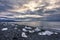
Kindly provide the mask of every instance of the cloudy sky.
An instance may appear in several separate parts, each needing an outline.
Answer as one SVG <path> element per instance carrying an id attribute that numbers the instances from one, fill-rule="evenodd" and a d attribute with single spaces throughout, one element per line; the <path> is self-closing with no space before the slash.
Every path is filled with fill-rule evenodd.
<path id="1" fill-rule="evenodd" d="M 20 21 L 21 19 L 18 20 L 17 18 L 23 18 L 24 20 L 22 21 L 29 21 L 33 19 L 33 18 L 39 18 L 41 20 L 58 20 L 56 21 L 60 20 L 59 16 L 60 18 L 60 0 L 0 0 L 0 20 L 6 19 L 9 20 L 7 19 L 11 20 L 15 20 Z M 24 19 L 25 18 L 27 19 Z M 30 19 L 29 20 L 29 18 L 30 18 Z M 37 19 L 35 19 L 35 20 L 36 20 Z"/>

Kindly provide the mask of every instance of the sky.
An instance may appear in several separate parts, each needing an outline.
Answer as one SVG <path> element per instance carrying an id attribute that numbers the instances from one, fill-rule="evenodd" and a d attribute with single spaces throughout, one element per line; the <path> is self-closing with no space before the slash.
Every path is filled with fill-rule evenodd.
<path id="1" fill-rule="evenodd" d="M 33 18 L 39 18 L 41 20 L 55 20 L 59 21 L 60 20 L 59 16 L 60 18 L 60 0 L 0 0 L 0 20 L 8 19 L 6 20 L 10 19 L 8 20 L 18 20 L 19 22 L 20 19 L 19 20 L 15 18 L 28 18 L 26 19 L 28 20 L 24 19 L 27 21 L 30 21 L 32 17 Z M 29 20 L 29 18 L 30 18 L 30 19 Z M 24 20 L 23 19 L 23 21 L 24 21 Z"/>

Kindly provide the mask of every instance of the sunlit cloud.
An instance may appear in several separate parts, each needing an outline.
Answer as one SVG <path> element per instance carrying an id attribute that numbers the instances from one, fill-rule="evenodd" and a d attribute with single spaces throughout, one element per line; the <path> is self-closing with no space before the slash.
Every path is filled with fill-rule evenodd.
<path id="1" fill-rule="evenodd" d="M 31 0 L 31 1 L 29 1 L 28 3 L 24 4 L 22 6 L 14 6 L 14 9 L 8 11 L 12 11 L 12 12 L 21 12 L 24 13 L 25 11 L 30 10 L 30 11 L 37 11 L 37 10 L 40 10 L 44 6 L 44 10 L 51 10 L 56 8 L 59 8 L 60 7 L 60 5 L 57 4 L 58 2 L 60 2 L 59 0 L 45 0 L 45 1 L 44 0 Z M 48 4 L 48 5 L 47 4 Z M 46 5 L 47 5 L 47 6 Z"/>
<path id="2" fill-rule="evenodd" d="M 0 10 L 3 10 L 4 8 L 7 9 L 6 11 L 4 10 L 4 11 L 0 12 L 0 17 L 7 17 L 7 18 L 43 18 L 43 17 L 49 17 L 50 15 L 60 14 L 60 11 L 58 10 L 60 8 L 60 0 L 8 0 L 8 1 L 10 4 L 7 3 L 7 7 L 6 6 L 4 6 L 5 4 L 2 4 L 2 2 L 0 3 L 0 7 L 3 6 L 2 9 L 0 9 Z M 9 8 L 10 5 L 12 8 Z M 40 10 L 39 13 L 38 10 Z M 9 15 L 12 15 L 12 16 L 9 16 Z M 54 11 L 53 13 L 52 11 Z M 22 14 L 24 14 L 23 16 Z M 3 8 L 3 7 L 5 7 Z M 41 10 L 41 9 L 43 9 Z M 7 0 L 6 0 L 7 1 Z M 58 8 L 58 9 L 57 8 Z M 57 10 L 56 10 L 57 9 Z M 16 14 L 15 14 L 16 13 Z M 18 13 L 19 13 L 19 14 Z M 18 15 L 17 15 L 18 14 Z M 31 15 L 32 14 L 32 15 Z M 29 19 L 28 20 L 29 20 Z"/>
<path id="3" fill-rule="evenodd" d="M 40 0 L 37 1 L 35 0 L 31 1 L 29 3 L 25 4 L 24 3 L 21 7 L 17 6 L 13 6 L 16 8 L 12 10 L 8 10 L 10 11 L 17 12 L 24 12 L 28 10 L 35 11 L 35 10 L 39 10 L 39 8 L 38 8 L 42 1 Z"/>

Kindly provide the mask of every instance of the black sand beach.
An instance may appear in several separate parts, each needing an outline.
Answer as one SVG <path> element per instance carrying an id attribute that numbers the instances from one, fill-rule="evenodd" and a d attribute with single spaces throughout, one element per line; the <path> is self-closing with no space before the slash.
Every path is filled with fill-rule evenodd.
<path id="1" fill-rule="evenodd" d="M 0 23 L 0 40 L 60 40 L 60 33 L 56 34 L 46 35 L 38 35 L 39 32 L 42 32 L 46 30 L 42 30 L 37 32 L 33 32 L 29 33 L 28 31 L 25 31 L 22 29 L 26 27 L 24 26 L 30 27 L 26 25 L 11 24 Z M 33 29 L 26 29 L 29 30 L 34 30 L 36 28 L 32 27 L 31 28 Z M 21 36 L 25 33 L 27 35 L 23 36 Z"/>

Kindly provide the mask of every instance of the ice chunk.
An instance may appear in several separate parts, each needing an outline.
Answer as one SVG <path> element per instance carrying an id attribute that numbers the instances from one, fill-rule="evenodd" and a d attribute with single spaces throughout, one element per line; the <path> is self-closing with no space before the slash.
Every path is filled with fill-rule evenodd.
<path id="1" fill-rule="evenodd" d="M 2 28 L 2 31 L 8 30 L 8 28 Z"/>
<path id="2" fill-rule="evenodd" d="M 22 37 L 27 38 L 27 34 L 26 36 L 25 32 L 22 32 Z"/>
<path id="3" fill-rule="evenodd" d="M 29 27 L 25 26 L 26 29 L 31 29 L 33 28 Z"/>
<path id="4" fill-rule="evenodd" d="M 35 30 L 36 32 L 41 31 L 37 26 Z"/>
<path id="5" fill-rule="evenodd" d="M 27 32 L 27 30 L 25 28 L 21 29 L 25 32 Z"/>
<path id="6" fill-rule="evenodd" d="M 39 32 L 41 33 L 38 33 L 38 35 L 45 35 L 47 34 L 43 32 Z"/>
<path id="7" fill-rule="evenodd" d="M 36 31 L 32 30 L 29 30 L 29 33 L 34 33 Z"/>
<path id="8" fill-rule="evenodd" d="M 58 34 L 56 31 L 54 34 Z"/>
<path id="9" fill-rule="evenodd" d="M 50 35 L 54 33 L 50 31 L 45 31 L 45 32 L 46 35 Z"/>
<path id="10" fill-rule="evenodd" d="M 46 32 L 41 32 L 37 34 L 39 35 L 50 35 L 54 33 L 50 31 L 44 31 Z"/>

